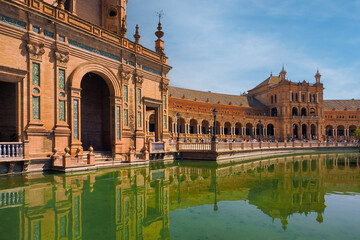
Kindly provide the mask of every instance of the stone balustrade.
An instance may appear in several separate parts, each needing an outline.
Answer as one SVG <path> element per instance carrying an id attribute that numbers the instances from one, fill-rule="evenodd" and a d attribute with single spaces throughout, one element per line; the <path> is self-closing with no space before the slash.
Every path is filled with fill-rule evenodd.
<path id="1" fill-rule="evenodd" d="M 242 151 L 262 149 L 278 149 L 311 148 L 325 148 L 338 147 L 345 148 L 343 147 L 355 148 L 359 146 L 359 143 L 349 142 L 302 142 L 228 142 L 230 143 L 222 142 L 215 143 L 184 143 L 172 144 L 170 151 L 203 152 L 212 151 L 212 144 L 215 144 L 215 148 L 213 148 L 216 152 L 237 151 Z"/>
<path id="2" fill-rule="evenodd" d="M 11 158 L 23 158 L 24 156 L 24 147 L 22 142 L 0 142 L 0 159 Z"/>

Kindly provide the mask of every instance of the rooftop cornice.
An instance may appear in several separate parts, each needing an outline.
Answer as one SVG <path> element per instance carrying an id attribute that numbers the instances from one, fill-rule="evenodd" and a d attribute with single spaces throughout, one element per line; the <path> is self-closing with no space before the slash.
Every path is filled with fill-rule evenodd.
<path id="1" fill-rule="evenodd" d="M 42 1 L 38 0 L 0 0 L 2 2 L 20 7 L 22 7 L 26 11 L 36 13 L 42 15 L 43 17 L 53 21 L 59 23 L 69 26 L 85 33 L 91 35 L 96 38 L 99 38 L 111 44 L 114 44 L 124 49 L 126 49 L 151 59 L 163 65 L 168 65 L 168 59 L 165 55 L 161 55 L 156 52 L 149 49 L 133 42 L 126 38 L 122 38 L 122 37 L 113 33 L 108 30 L 87 21 L 67 11 L 51 5 Z"/>

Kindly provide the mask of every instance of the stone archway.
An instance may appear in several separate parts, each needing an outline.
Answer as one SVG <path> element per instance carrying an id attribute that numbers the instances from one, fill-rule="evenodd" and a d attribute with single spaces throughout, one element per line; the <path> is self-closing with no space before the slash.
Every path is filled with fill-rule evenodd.
<path id="1" fill-rule="evenodd" d="M 81 129 L 81 140 L 83 148 L 88 150 L 91 145 L 96 151 L 111 151 L 111 119 L 110 96 L 109 89 L 103 79 L 99 75 L 92 73 L 88 73 L 82 78 L 81 87 Z"/>
<path id="2" fill-rule="evenodd" d="M 93 75 L 95 78 L 102 79 L 99 80 L 102 89 L 107 88 L 108 93 L 107 96 L 109 100 L 107 106 L 105 106 L 107 113 L 103 113 L 101 122 L 109 120 L 108 131 L 105 128 L 102 134 L 108 134 L 109 143 L 113 142 L 112 146 L 105 147 L 106 151 L 111 149 L 113 154 L 121 153 L 121 147 L 116 145 L 120 145 L 121 137 L 121 125 L 118 124 L 111 126 L 111 123 L 120 123 L 121 109 L 122 109 L 121 100 L 121 87 L 120 82 L 114 73 L 108 68 L 99 64 L 90 62 L 79 65 L 72 73 L 70 76 L 71 96 L 70 114 L 71 118 L 71 154 L 75 154 L 78 148 L 83 145 L 82 141 L 84 139 L 82 136 L 82 117 L 87 117 L 83 114 L 82 107 L 82 83 L 87 74 Z M 86 140 L 85 145 L 83 146 L 84 150 L 87 150 L 87 144 L 93 144 Z M 100 149 L 93 148 L 95 151 L 105 149 L 103 146 L 98 145 Z M 105 122 L 102 126 L 108 125 Z"/>

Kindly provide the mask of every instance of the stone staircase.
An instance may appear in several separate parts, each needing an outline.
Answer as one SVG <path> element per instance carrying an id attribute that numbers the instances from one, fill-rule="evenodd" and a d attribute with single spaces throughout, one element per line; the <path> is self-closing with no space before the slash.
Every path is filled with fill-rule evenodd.
<path id="1" fill-rule="evenodd" d="M 94 151 L 95 159 L 96 162 L 101 161 L 112 161 L 113 157 L 111 153 L 112 152 L 106 151 Z M 85 161 L 87 158 L 87 154 L 90 152 L 88 151 L 84 151 L 83 158 Z"/>

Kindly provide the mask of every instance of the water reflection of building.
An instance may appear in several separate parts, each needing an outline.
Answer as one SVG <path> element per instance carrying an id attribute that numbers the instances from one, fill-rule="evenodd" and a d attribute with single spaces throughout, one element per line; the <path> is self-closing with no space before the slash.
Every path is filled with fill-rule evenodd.
<path id="1" fill-rule="evenodd" d="M 0 180 L 0 213 L 3 219 L 0 229 L 0 235 L 13 239 L 170 239 L 170 222 L 169 213 L 173 210 L 207 204 L 214 204 L 214 210 L 222 211 L 217 203 L 221 201 L 232 201 L 245 200 L 259 209 L 265 214 L 275 219 L 279 219 L 286 229 L 288 217 L 294 214 L 303 214 L 314 213 L 318 214 L 317 221 L 322 222 L 325 208 L 325 193 L 339 191 L 359 192 L 359 158 L 348 157 L 344 155 L 315 155 L 272 159 L 249 163 L 225 166 L 204 164 L 200 166 L 191 164 L 165 167 L 160 165 L 147 168 L 124 169 L 115 171 L 105 170 L 82 175 L 69 176 L 57 175 L 34 175 L 9 177 Z M 340 183 L 347 183 L 346 187 Z"/>

